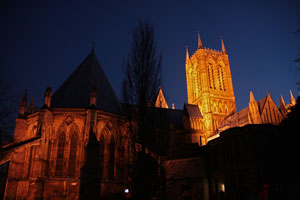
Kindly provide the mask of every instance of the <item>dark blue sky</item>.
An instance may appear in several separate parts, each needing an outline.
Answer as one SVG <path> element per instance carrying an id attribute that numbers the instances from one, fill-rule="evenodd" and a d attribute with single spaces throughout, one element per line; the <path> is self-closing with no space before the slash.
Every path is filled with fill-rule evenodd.
<path id="1" fill-rule="evenodd" d="M 122 78 L 122 61 L 129 51 L 131 39 L 131 31 L 140 18 L 150 20 L 154 25 L 158 46 L 163 54 L 163 88 L 169 105 L 174 102 L 176 108 L 182 108 L 187 99 L 186 94 L 185 63 L 185 45 L 189 46 L 190 56 L 197 48 L 197 29 L 200 33 L 203 45 L 209 48 L 221 50 L 220 35 L 224 37 L 225 44 L 229 57 L 236 101 L 238 110 L 248 106 L 250 89 L 254 92 L 256 100 L 263 98 L 269 92 L 277 104 L 281 93 L 284 97 L 287 104 L 289 100 L 289 88 L 293 91 L 295 98 L 298 94 L 296 82 L 300 80 L 300 75 L 295 73 L 300 64 L 293 62 L 300 53 L 300 34 L 293 34 L 300 26 L 300 2 L 296 0 L 268 1 L 179 1 L 156 0 L 150 1 L 111 0 L 103 1 L 47 1 L 38 1 L 34 3 L 27 1 L 4 1 L 0 2 L 0 54 L 1 78 L 11 85 L 13 92 L 21 97 L 27 87 L 29 96 L 34 96 L 36 105 L 41 105 L 46 86 L 51 86 L 54 92 L 91 51 L 92 41 L 96 41 L 95 52 L 118 97 Z"/>

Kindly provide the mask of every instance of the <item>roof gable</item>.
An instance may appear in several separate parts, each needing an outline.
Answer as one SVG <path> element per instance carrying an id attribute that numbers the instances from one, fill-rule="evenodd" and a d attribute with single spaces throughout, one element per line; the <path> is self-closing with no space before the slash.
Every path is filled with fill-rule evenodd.
<path id="1" fill-rule="evenodd" d="M 91 52 L 79 66 L 72 73 L 57 90 L 53 95 L 52 100 L 52 107 L 75 108 L 85 108 L 89 107 L 90 103 L 90 94 L 92 86 L 95 84 L 97 92 L 97 101 L 96 106 L 101 110 L 112 113 L 120 113 L 120 105 L 118 100 L 97 58 L 93 51 Z"/>
<path id="2" fill-rule="evenodd" d="M 163 93 L 162 89 L 160 88 L 156 99 L 155 106 L 156 107 L 165 108 L 169 108 Z"/>

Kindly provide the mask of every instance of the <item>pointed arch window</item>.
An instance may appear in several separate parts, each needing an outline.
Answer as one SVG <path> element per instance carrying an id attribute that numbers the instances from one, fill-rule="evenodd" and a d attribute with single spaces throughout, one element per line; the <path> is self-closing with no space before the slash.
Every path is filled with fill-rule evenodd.
<path id="1" fill-rule="evenodd" d="M 57 176 L 61 176 L 63 175 L 62 171 L 63 173 L 63 164 L 64 154 L 65 138 L 65 133 L 63 132 L 61 132 L 59 136 L 58 142 L 57 153 L 56 162 L 56 166 L 55 175 Z"/>
<path id="2" fill-rule="evenodd" d="M 208 83 L 210 88 L 214 87 L 212 85 L 212 81 L 211 72 L 212 66 L 210 62 L 208 65 L 207 71 L 208 70 L 207 74 L 208 72 Z"/>
<path id="3" fill-rule="evenodd" d="M 215 89 L 216 89 L 215 79 L 214 74 L 214 69 L 213 64 L 209 63 L 208 66 L 208 80 L 210 88 Z"/>
<path id="4" fill-rule="evenodd" d="M 114 179 L 114 175 L 115 161 L 115 141 L 113 135 L 111 136 L 110 145 L 110 150 L 109 165 L 109 179 L 113 180 Z"/>
<path id="5" fill-rule="evenodd" d="M 68 171 L 68 175 L 73 177 L 75 176 L 76 162 L 77 145 L 78 139 L 78 132 L 76 131 L 74 131 L 71 137 L 70 146 L 69 160 Z"/>
<path id="6" fill-rule="evenodd" d="M 222 66 L 220 65 L 219 64 L 218 70 L 218 74 L 219 88 L 221 90 L 226 91 L 224 79 L 224 71 Z"/>
<path id="7" fill-rule="evenodd" d="M 104 159 L 105 143 L 104 133 L 101 134 L 99 145 L 100 143 L 99 150 L 99 164 L 100 176 L 101 180 L 103 177 Z"/>

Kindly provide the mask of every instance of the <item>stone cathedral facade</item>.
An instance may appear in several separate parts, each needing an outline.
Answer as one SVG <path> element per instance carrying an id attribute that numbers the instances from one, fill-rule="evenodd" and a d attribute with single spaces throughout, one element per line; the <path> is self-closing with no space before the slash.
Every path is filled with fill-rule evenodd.
<path id="1" fill-rule="evenodd" d="M 100 65 L 93 50 L 61 86 L 53 94 L 50 87 L 46 90 L 42 107 L 36 107 L 32 98 L 29 103 L 26 90 L 20 106 L 19 115 L 16 120 L 16 124 L 13 141 L 1 147 L 0 163 L 9 162 L 9 167 L 5 190 L 4 199 L 80 199 L 88 199 L 89 195 L 96 197 L 108 198 L 117 193 L 123 192 L 125 188 L 130 188 L 131 181 L 129 176 L 132 172 L 129 167 L 133 161 L 132 156 L 133 152 L 126 119 L 122 113 L 122 107 Z M 268 92 L 264 99 L 256 101 L 251 90 L 250 95 L 249 106 L 237 113 L 228 55 L 223 41 L 221 51 L 204 48 L 198 34 L 198 49 L 191 57 L 186 49 L 186 74 L 188 103 L 184 105 L 182 109 L 175 109 L 173 104 L 170 108 L 160 87 L 155 103 L 161 120 L 157 130 L 161 136 L 157 142 L 162 144 L 164 150 L 159 159 L 155 153 L 147 152 L 162 163 L 190 150 L 185 145 L 204 146 L 209 141 L 218 136 L 221 131 L 234 127 L 243 126 L 249 124 L 279 124 L 295 103 L 295 99 L 292 93 L 290 103 L 286 104 L 281 96 L 279 109 Z M 170 174 L 167 162 L 165 170 L 167 174 Z M 196 170 L 201 174 L 204 169 L 203 167 Z M 203 163 L 201 159 L 198 164 L 202 167 Z M 88 185 L 91 181 L 96 184 Z M 178 165 L 182 165 L 180 160 Z"/>
<path id="2" fill-rule="evenodd" d="M 250 124 L 279 124 L 287 115 L 291 106 L 294 106 L 296 101 L 291 91 L 290 92 L 291 98 L 290 103 L 286 105 L 281 95 L 280 98 L 280 108 L 278 108 L 268 92 L 266 97 L 256 102 L 252 90 L 250 93 L 249 106 L 237 113 L 229 60 L 223 40 L 221 40 L 221 51 L 211 49 L 203 47 L 199 33 L 198 35 L 198 47 L 195 53 L 191 56 L 189 56 L 188 48 L 186 51 L 186 76 L 188 103 L 198 106 L 203 117 L 195 126 L 200 130 L 199 135 L 194 140 L 198 140 L 200 136 L 201 144 L 205 144 L 210 140 L 218 136 L 220 132 L 229 128 L 243 126 Z"/>

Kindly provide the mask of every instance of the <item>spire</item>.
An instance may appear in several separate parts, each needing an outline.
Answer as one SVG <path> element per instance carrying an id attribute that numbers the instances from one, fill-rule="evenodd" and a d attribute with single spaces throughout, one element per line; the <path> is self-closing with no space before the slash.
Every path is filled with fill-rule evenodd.
<path id="1" fill-rule="evenodd" d="M 227 53 L 225 47 L 223 40 L 223 37 L 221 36 L 222 50 L 222 52 L 226 54 Z"/>
<path id="2" fill-rule="evenodd" d="M 27 96 L 28 90 L 26 89 L 21 102 L 19 110 L 19 114 L 20 116 L 24 116 L 26 110 L 27 102 Z"/>
<path id="3" fill-rule="evenodd" d="M 45 90 L 44 101 L 44 106 L 42 107 L 50 108 L 51 103 L 52 91 L 51 87 L 47 87 L 46 92 Z"/>
<path id="4" fill-rule="evenodd" d="M 283 98 L 281 94 L 280 99 L 280 110 L 284 117 L 288 116 L 287 115 L 287 112 L 285 103 Z"/>
<path id="5" fill-rule="evenodd" d="M 188 46 L 186 46 L 186 64 L 189 60 L 189 57 Z"/>
<path id="6" fill-rule="evenodd" d="M 198 32 L 198 49 L 203 49 L 203 46 L 201 40 L 199 30 Z"/>
<path id="7" fill-rule="evenodd" d="M 290 91 L 290 97 L 291 95 L 290 102 L 293 106 L 294 104 L 295 106 L 296 102 L 291 90 Z"/>
<path id="8" fill-rule="evenodd" d="M 280 108 L 282 104 L 285 108 L 285 102 L 282 95 L 280 95 Z"/>
<path id="9" fill-rule="evenodd" d="M 250 91 L 250 102 L 256 102 L 256 100 L 255 99 L 252 91 Z"/>
<path id="10" fill-rule="evenodd" d="M 249 110 L 249 115 L 251 124 L 260 124 L 261 122 L 261 118 L 259 112 L 258 105 L 255 99 L 252 91 L 250 91 L 250 95 Z"/>

